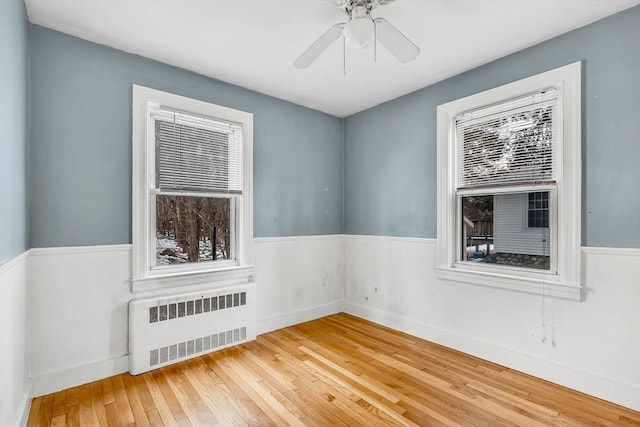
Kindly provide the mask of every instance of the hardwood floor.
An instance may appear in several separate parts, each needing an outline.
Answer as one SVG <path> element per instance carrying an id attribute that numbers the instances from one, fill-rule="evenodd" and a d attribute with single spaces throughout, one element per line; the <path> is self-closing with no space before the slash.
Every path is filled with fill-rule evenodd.
<path id="1" fill-rule="evenodd" d="M 200 357 L 138 376 L 124 374 L 34 399 L 27 426 L 69 425 L 90 426 L 150 425 L 159 426 L 234 426 L 257 425 L 323 426 L 327 425 L 374 426 L 400 425 L 447 426 L 557 425 L 561 426 L 600 425 L 609 426 L 640 425 L 640 413 L 629 410 L 462 353 L 344 314 L 339 314 L 263 335 L 254 342 Z"/>

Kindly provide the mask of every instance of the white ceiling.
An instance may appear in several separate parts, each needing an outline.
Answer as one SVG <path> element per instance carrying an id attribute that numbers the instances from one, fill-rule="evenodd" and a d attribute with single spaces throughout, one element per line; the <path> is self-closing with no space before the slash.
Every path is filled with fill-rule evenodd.
<path id="1" fill-rule="evenodd" d="M 342 73 L 342 42 L 336 42 L 308 69 L 297 69 L 292 66 L 294 59 L 331 26 L 347 17 L 337 6 L 326 0 L 25 0 L 30 22 L 74 35 L 78 37 L 153 59 L 341 117 L 347 116 L 473 68 L 638 4 L 640 0 L 401 0 L 376 8 L 371 15 L 386 18 L 422 49 L 422 54 L 409 64 L 401 64 L 380 47 L 378 51 L 378 62 L 374 64 L 372 47 L 363 50 L 347 49 L 347 75 Z"/>

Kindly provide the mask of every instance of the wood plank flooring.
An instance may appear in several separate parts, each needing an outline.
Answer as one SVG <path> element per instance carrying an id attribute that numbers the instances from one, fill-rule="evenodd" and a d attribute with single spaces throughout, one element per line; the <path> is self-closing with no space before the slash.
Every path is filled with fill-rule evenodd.
<path id="1" fill-rule="evenodd" d="M 34 399 L 27 426 L 271 426 L 346 426 L 505 426 L 509 425 L 528 426 L 548 425 L 567 426 L 599 425 L 608 426 L 640 425 L 640 413 L 632 411 L 503 367 L 345 314 L 339 314 L 259 336 L 257 341 L 200 357 L 138 376 L 123 374 Z"/>

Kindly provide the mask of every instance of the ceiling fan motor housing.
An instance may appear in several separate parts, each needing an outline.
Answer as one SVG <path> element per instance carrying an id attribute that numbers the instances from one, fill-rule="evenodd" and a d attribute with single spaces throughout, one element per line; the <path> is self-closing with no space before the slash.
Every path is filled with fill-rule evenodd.
<path id="1" fill-rule="evenodd" d="M 395 0 L 330 0 L 331 2 L 344 9 L 344 10 L 347 15 L 352 16 L 352 12 L 356 7 L 361 6 L 365 8 L 368 13 L 375 8 L 380 5 L 385 5 L 394 1 Z"/>
<path id="2" fill-rule="evenodd" d="M 409 39 L 385 19 L 380 17 L 374 19 L 369 12 L 380 5 L 385 5 L 395 0 L 328 0 L 340 7 L 349 17 L 348 21 L 335 24 L 331 27 L 307 48 L 294 62 L 294 66 L 298 68 L 307 68 L 334 42 L 342 36 L 344 41 L 351 46 L 357 48 L 363 48 L 367 46 L 373 41 L 378 42 L 401 62 L 406 63 L 415 59 L 420 54 L 420 49 Z M 343 72 L 345 62 L 343 54 Z M 376 53 L 374 48 L 374 58 L 377 58 Z"/>
<path id="3" fill-rule="evenodd" d="M 345 24 L 344 33 L 346 41 L 350 46 L 361 49 L 367 47 L 373 39 L 374 33 L 374 23 L 365 4 L 366 0 L 354 0 L 349 22 Z"/>

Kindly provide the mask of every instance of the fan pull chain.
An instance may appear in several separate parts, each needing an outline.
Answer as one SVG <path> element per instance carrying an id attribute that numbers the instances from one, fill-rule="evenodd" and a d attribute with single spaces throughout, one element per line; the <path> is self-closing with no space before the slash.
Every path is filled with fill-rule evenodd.
<path id="1" fill-rule="evenodd" d="M 377 62 L 377 24 L 374 19 L 373 21 L 374 27 L 374 62 Z"/>
<path id="2" fill-rule="evenodd" d="M 343 34 L 342 38 L 343 42 L 343 75 L 347 76 L 346 75 L 346 38 Z"/>

